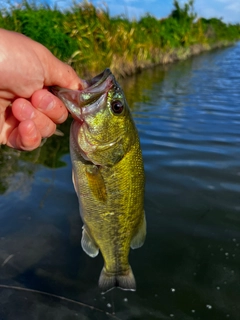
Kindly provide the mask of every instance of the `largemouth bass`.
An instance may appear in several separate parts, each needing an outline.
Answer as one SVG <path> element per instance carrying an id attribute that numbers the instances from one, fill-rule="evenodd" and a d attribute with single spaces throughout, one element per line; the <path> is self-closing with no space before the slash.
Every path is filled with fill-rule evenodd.
<path id="1" fill-rule="evenodd" d="M 104 265 L 99 280 L 99 287 L 103 293 L 117 286 L 124 290 L 136 290 L 135 279 L 128 261 L 130 248 L 135 249 L 143 245 L 146 234 L 146 224 L 144 212 L 144 170 L 138 134 L 123 92 L 110 70 L 108 68 L 102 73 L 86 83 L 86 88 L 82 90 L 71 90 L 52 86 L 51 91 L 62 100 L 74 118 L 70 132 L 70 150 L 73 169 L 73 182 L 79 201 L 81 217 L 84 223 L 81 242 L 83 250 L 91 257 L 97 256 L 100 250 L 104 260 Z"/>

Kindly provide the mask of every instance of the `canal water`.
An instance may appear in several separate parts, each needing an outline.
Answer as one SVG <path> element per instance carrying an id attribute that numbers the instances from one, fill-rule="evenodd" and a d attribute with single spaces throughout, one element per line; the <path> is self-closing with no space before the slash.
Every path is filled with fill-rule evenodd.
<path id="1" fill-rule="evenodd" d="M 104 295 L 100 293 L 97 284 L 103 263 L 101 255 L 93 259 L 87 256 L 81 249 L 81 222 L 78 210 L 78 203 L 71 180 L 71 165 L 68 148 L 68 135 L 71 119 L 59 128 L 65 133 L 64 137 L 52 137 L 39 149 L 29 153 L 22 153 L 6 148 L 0 150 L 0 320 L 43 319 L 47 320 L 100 319 L 144 320 L 162 319 L 193 320 L 238 320 L 240 313 L 240 120 L 240 43 L 232 47 L 211 51 L 179 63 L 147 70 L 121 82 L 132 110 L 140 135 L 146 174 L 145 208 L 148 228 L 147 238 L 143 247 L 130 253 L 129 259 L 137 281 L 137 292 L 127 292 L 116 289 Z"/>

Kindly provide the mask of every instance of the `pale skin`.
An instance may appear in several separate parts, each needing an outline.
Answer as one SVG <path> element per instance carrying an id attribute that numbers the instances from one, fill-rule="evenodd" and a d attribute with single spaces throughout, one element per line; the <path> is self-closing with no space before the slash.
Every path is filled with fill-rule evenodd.
<path id="1" fill-rule="evenodd" d="M 53 56 L 49 50 L 40 44 L 21 34 L 1 29 L 0 30 L 0 144 L 4 144 L 16 149 L 29 151 L 39 147 L 43 138 L 51 136 L 56 131 L 56 124 L 60 124 L 66 120 L 68 115 L 68 111 L 60 100 L 48 91 L 47 87 L 55 85 L 71 89 L 81 89 L 83 84 L 73 69 Z"/>

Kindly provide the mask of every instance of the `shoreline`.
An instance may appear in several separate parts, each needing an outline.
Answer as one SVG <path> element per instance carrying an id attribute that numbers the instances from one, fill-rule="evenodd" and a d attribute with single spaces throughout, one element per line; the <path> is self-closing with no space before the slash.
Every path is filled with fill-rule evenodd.
<path id="1" fill-rule="evenodd" d="M 221 41 L 213 44 L 195 44 L 187 48 L 177 48 L 169 50 L 166 52 L 159 50 L 158 55 L 156 52 L 152 59 L 153 62 L 146 60 L 138 61 L 137 59 L 133 59 L 133 61 L 128 61 L 123 58 L 114 57 L 114 58 L 110 66 L 110 68 L 114 75 L 118 78 L 125 78 L 132 75 L 140 73 L 145 69 L 152 68 L 157 66 L 169 64 L 185 60 L 187 59 L 205 52 L 226 47 L 233 46 L 236 42 L 225 41 Z M 87 76 L 93 76 L 91 74 Z"/>
<path id="2" fill-rule="evenodd" d="M 229 46 L 240 40 L 240 24 L 226 24 L 221 19 L 215 18 L 208 19 L 200 17 L 194 12 L 194 0 L 185 0 L 183 4 L 178 0 L 174 0 L 172 10 L 166 18 L 159 19 L 146 13 L 138 20 L 130 20 L 124 16 L 111 17 L 107 8 L 102 8 L 95 6 L 89 1 L 83 1 L 78 4 L 74 3 L 66 11 L 62 11 L 57 8 L 20 0 L 19 6 L 10 5 L 8 13 L 0 9 L 0 22 L 2 28 L 22 33 L 45 46 L 60 60 L 70 65 L 83 79 L 92 77 L 109 67 L 117 78 L 122 78 L 139 73 L 143 70 L 160 65 L 164 65 L 180 61 L 204 52 L 218 48 Z"/>

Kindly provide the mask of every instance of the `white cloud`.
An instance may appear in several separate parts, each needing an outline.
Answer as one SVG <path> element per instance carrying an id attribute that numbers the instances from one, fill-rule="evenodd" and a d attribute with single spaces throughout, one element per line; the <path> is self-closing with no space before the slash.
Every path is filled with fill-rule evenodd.
<path id="1" fill-rule="evenodd" d="M 134 18 L 138 18 L 142 16 L 148 12 L 153 15 L 159 18 L 167 17 L 171 12 L 173 8 L 173 0 L 114 0 L 88 0 L 98 7 L 104 7 L 105 4 L 108 7 L 110 14 L 114 16 L 119 15 L 125 15 L 131 19 Z M 222 17 L 224 22 L 231 23 L 240 23 L 240 0 L 195 0 L 194 7 L 198 17 L 213 18 L 213 17 L 220 18 Z M 38 1 L 49 1 L 53 3 L 65 4 L 65 7 L 72 4 L 72 0 L 35 0 Z M 179 0 L 181 6 L 189 0 Z M 82 0 L 76 0 L 76 2 L 80 2 Z M 19 0 L 13 0 L 16 1 L 21 1 Z"/>
<path id="2" fill-rule="evenodd" d="M 123 14 L 132 19 L 132 18 L 136 18 L 137 19 L 145 13 L 144 9 L 140 7 L 140 8 L 138 7 L 126 5 L 118 5 L 115 3 L 113 4 L 109 3 L 108 6 L 110 13 L 110 14 L 114 16 Z"/>
<path id="3" fill-rule="evenodd" d="M 219 18 L 223 18 L 223 21 L 227 23 L 239 23 L 240 21 L 240 1 L 234 0 L 196 0 L 195 3 L 195 8 L 197 13 L 199 17 L 212 18 L 214 17 Z"/>
<path id="4" fill-rule="evenodd" d="M 232 10 L 236 11 L 235 10 L 239 11 L 240 9 L 240 2 L 235 0 L 215 0 L 216 3 L 222 3 L 223 5 L 223 10 L 227 9 L 228 10 Z"/>
<path id="5" fill-rule="evenodd" d="M 236 11 L 240 12 L 240 3 L 239 2 L 237 3 L 233 3 L 229 4 L 226 8 L 229 10 L 236 12 Z"/>
<path id="6" fill-rule="evenodd" d="M 128 3 L 137 2 L 139 1 L 137 0 L 124 0 L 124 2 Z"/>
<path id="7" fill-rule="evenodd" d="M 215 2 L 227 3 L 232 2 L 236 2 L 236 0 L 215 0 Z"/>

